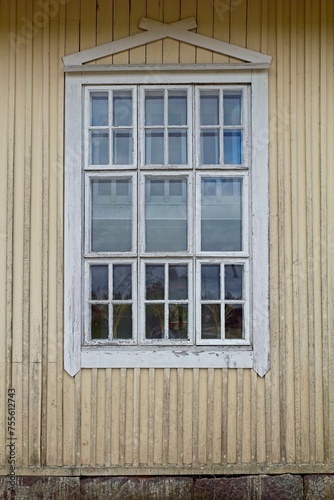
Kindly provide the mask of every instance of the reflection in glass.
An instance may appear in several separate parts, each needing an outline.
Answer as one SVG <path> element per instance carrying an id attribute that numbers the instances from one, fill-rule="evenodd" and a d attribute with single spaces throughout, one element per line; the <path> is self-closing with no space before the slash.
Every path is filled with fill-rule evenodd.
<path id="1" fill-rule="evenodd" d="M 242 95 L 241 92 L 226 92 L 225 90 L 223 99 L 224 113 L 224 125 L 241 125 L 241 99 Z"/>
<path id="2" fill-rule="evenodd" d="M 151 185 L 152 181 L 148 178 L 146 182 L 146 251 L 150 252 L 155 251 L 186 251 L 188 246 L 187 235 L 187 188 L 186 179 L 174 180 L 173 188 L 175 192 L 185 193 L 179 196 L 151 195 Z M 169 192 L 169 180 L 165 179 L 164 182 L 166 187 L 165 192 Z"/>
<path id="3" fill-rule="evenodd" d="M 105 165 L 109 164 L 109 133 L 102 131 L 91 131 L 91 164 L 96 165 Z"/>
<path id="4" fill-rule="evenodd" d="M 113 94 L 113 126 L 132 126 L 132 97 L 131 92 L 116 92 L 116 90 Z"/>
<path id="5" fill-rule="evenodd" d="M 225 265 L 225 300 L 239 300 L 243 298 L 243 265 Z"/>
<path id="6" fill-rule="evenodd" d="M 208 190 L 206 186 L 207 182 L 212 183 L 212 178 L 202 178 L 201 217 L 201 251 L 238 251 L 242 250 L 242 178 L 226 178 L 216 178 L 217 184 L 217 197 L 209 196 L 205 194 Z"/>
<path id="7" fill-rule="evenodd" d="M 202 130 L 200 138 L 201 152 L 201 164 L 219 164 L 219 131 L 217 130 L 207 129 L 209 130 Z"/>
<path id="8" fill-rule="evenodd" d="M 127 252 L 132 250 L 132 198 L 131 179 L 110 179 L 103 181 L 110 184 L 110 188 L 111 196 L 104 196 L 99 194 L 98 185 L 100 181 L 96 179 L 92 179 L 91 184 L 92 199 L 91 244 L 91 250 L 95 252 Z M 117 183 L 122 182 L 120 189 L 124 189 L 124 182 L 128 185 L 127 196 L 117 195 Z"/>
<path id="9" fill-rule="evenodd" d="M 113 339 L 132 339 L 132 304 L 113 304 Z"/>
<path id="10" fill-rule="evenodd" d="M 187 125 L 187 99 L 186 92 L 179 92 L 169 91 L 168 96 L 168 125 Z"/>
<path id="11" fill-rule="evenodd" d="M 202 324 L 201 333 L 201 339 L 221 339 L 221 308 L 220 304 L 202 304 L 201 309 L 201 326 Z"/>
<path id="12" fill-rule="evenodd" d="M 131 265 L 113 265 L 113 300 L 126 300 L 131 299 L 132 295 L 132 288 L 131 269 Z"/>
<path id="13" fill-rule="evenodd" d="M 146 304 L 146 317 L 145 334 L 147 339 L 164 339 L 164 304 Z"/>
<path id="14" fill-rule="evenodd" d="M 202 300 L 220 300 L 220 265 L 201 265 L 201 296 Z"/>
<path id="15" fill-rule="evenodd" d="M 145 125 L 149 126 L 156 125 L 164 125 L 164 93 L 160 91 L 154 91 L 152 92 L 146 92 L 145 99 Z"/>
<path id="16" fill-rule="evenodd" d="M 171 129 L 168 133 L 168 164 L 187 164 L 187 132 L 183 130 Z"/>
<path id="17" fill-rule="evenodd" d="M 150 195 L 153 196 L 164 196 L 165 190 L 164 191 L 165 185 L 165 180 L 153 179 L 150 182 Z"/>
<path id="18" fill-rule="evenodd" d="M 168 339 L 188 339 L 188 306 L 184 304 L 169 304 L 169 320 Z"/>
<path id="19" fill-rule="evenodd" d="M 132 132 L 127 130 L 113 130 L 113 164 L 118 165 L 127 165 L 132 164 Z"/>
<path id="20" fill-rule="evenodd" d="M 242 130 L 224 130 L 224 164 L 242 164 Z"/>
<path id="21" fill-rule="evenodd" d="M 219 93 L 214 91 L 210 92 L 201 93 L 200 100 L 200 125 L 219 125 Z"/>
<path id="22" fill-rule="evenodd" d="M 146 130 L 145 147 L 145 164 L 164 164 L 164 131 L 159 129 L 157 130 Z"/>
<path id="23" fill-rule="evenodd" d="M 92 304 L 91 309 L 91 339 L 107 339 L 109 332 L 109 310 L 108 305 L 102 304 Z"/>
<path id="24" fill-rule="evenodd" d="M 235 305 L 225 304 L 225 339 L 243 339 L 243 308 L 242 304 Z"/>
<path id="25" fill-rule="evenodd" d="M 108 118 L 108 93 L 106 92 L 91 93 L 91 126 L 108 126 L 109 121 Z"/>
<path id="26" fill-rule="evenodd" d="M 164 265 L 146 265 L 146 300 L 163 300 L 165 296 L 165 269 Z"/>
<path id="27" fill-rule="evenodd" d="M 108 300 L 108 265 L 90 265 L 91 279 L 91 300 Z"/>
<path id="28" fill-rule="evenodd" d="M 169 265 L 169 299 L 178 300 L 188 299 L 188 265 Z"/>

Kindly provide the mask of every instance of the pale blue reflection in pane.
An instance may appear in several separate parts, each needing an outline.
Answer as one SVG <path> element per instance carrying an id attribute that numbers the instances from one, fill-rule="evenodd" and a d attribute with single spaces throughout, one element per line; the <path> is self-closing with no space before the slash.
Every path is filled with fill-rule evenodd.
<path id="1" fill-rule="evenodd" d="M 164 96 L 163 92 L 147 92 L 145 96 L 145 125 L 151 126 L 154 125 L 164 125 Z"/>
<path id="2" fill-rule="evenodd" d="M 146 150 L 145 163 L 148 164 L 164 164 L 164 130 L 146 130 L 146 137 L 145 146 Z"/>
<path id="3" fill-rule="evenodd" d="M 241 125 L 241 99 L 242 97 L 241 92 L 234 93 L 224 92 L 223 102 L 224 108 L 224 125 Z"/>
<path id="4" fill-rule="evenodd" d="M 132 293 L 132 274 L 131 265 L 113 265 L 113 300 L 126 300 L 131 299 Z"/>
<path id="5" fill-rule="evenodd" d="M 205 93 L 201 93 L 200 100 L 200 125 L 219 125 L 219 93 L 215 92 L 207 92 Z"/>
<path id="6" fill-rule="evenodd" d="M 201 135 L 201 164 L 219 164 L 219 130 L 202 130 Z"/>
<path id="7" fill-rule="evenodd" d="M 169 130 L 168 137 L 169 155 L 168 164 L 187 164 L 187 131 L 178 130 L 172 129 L 174 130 Z"/>
<path id="8" fill-rule="evenodd" d="M 220 265 L 201 265 L 201 300 L 220 300 Z"/>
<path id="9" fill-rule="evenodd" d="M 242 164 L 242 134 L 241 130 L 224 130 L 224 164 Z"/>
<path id="10" fill-rule="evenodd" d="M 109 164 L 109 132 L 93 131 L 91 134 L 91 164 L 96 165 L 105 165 Z"/>
<path id="11" fill-rule="evenodd" d="M 100 92 L 91 94 L 91 126 L 108 126 L 109 121 L 108 118 L 108 93 L 104 92 Z"/>
<path id="12" fill-rule="evenodd" d="M 164 195 L 152 195 L 151 190 L 151 180 L 147 179 L 146 182 L 146 251 L 150 252 L 155 251 L 186 251 L 188 246 L 187 235 L 187 188 L 186 179 L 173 180 L 173 188 L 174 192 L 182 192 L 179 196 L 170 194 L 169 184 L 169 180 L 164 180 L 165 186 Z M 181 185 L 176 186 L 177 182 Z"/>
<path id="13" fill-rule="evenodd" d="M 92 220 L 91 249 L 95 252 L 122 252 L 131 251 L 132 247 L 132 198 L 131 179 L 120 179 L 100 180 L 92 179 Z M 99 194 L 98 186 L 100 182 L 109 183 L 111 195 L 108 196 Z M 124 191 L 124 182 L 128 187 L 126 195 L 116 194 L 119 189 L 117 185 L 120 181 L 121 185 L 121 191 Z"/>
<path id="14" fill-rule="evenodd" d="M 187 101 L 186 92 L 169 92 L 168 97 L 168 125 L 187 125 Z"/>
<path id="15" fill-rule="evenodd" d="M 243 265 L 225 265 L 225 300 L 239 300 L 243 298 Z"/>
<path id="16" fill-rule="evenodd" d="M 127 165 L 132 164 L 132 132 L 125 130 L 113 130 L 113 164 L 118 165 Z"/>
<path id="17" fill-rule="evenodd" d="M 113 126 L 132 126 L 132 96 L 131 92 L 113 92 Z"/>
<path id="18" fill-rule="evenodd" d="M 91 300 L 108 300 L 108 265 L 94 265 L 90 266 L 91 278 Z"/>
<path id="19" fill-rule="evenodd" d="M 207 182 L 212 183 L 212 178 L 202 178 L 201 217 L 201 251 L 242 251 L 242 198 L 241 194 L 242 188 L 242 178 L 216 178 L 217 186 L 217 192 L 216 196 L 206 195 L 207 189 L 205 185 Z"/>

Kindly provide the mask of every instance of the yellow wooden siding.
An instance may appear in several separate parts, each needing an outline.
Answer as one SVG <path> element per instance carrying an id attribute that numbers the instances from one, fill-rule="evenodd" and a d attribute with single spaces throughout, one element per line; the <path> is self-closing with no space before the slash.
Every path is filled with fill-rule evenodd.
<path id="1" fill-rule="evenodd" d="M 0 472 L 7 473 L 5 441 L 6 397 L 8 387 L 16 388 L 17 467 L 20 474 L 77 474 L 84 469 L 89 474 L 195 473 L 310 472 L 331 472 L 334 458 L 334 278 L 334 142 L 333 138 L 334 122 L 334 16 L 332 0 L 142 0 L 127 2 L 123 0 L 52 0 L 49 15 L 42 10 L 42 1 L 0 0 L 0 277 L 0 399 Z M 143 16 L 170 23 L 194 15 L 200 33 L 273 55 L 269 78 L 270 130 L 270 309 L 271 369 L 262 380 L 252 370 L 218 369 L 84 369 L 71 379 L 63 370 L 63 125 L 64 79 L 61 56 L 139 32 L 138 22 Z M 169 39 L 101 60 L 117 64 L 227 62 L 228 58 Z"/>

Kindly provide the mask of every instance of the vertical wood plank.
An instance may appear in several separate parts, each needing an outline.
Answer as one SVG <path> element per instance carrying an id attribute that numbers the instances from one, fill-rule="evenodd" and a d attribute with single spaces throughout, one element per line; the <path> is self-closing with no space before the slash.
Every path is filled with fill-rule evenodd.
<path id="1" fill-rule="evenodd" d="M 112 369 L 111 398 L 111 465 L 118 465 L 120 462 L 120 435 L 121 431 L 120 416 L 121 392 L 121 373 L 120 369 Z"/>
<path id="2" fill-rule="evenodd" d="M 149 424 L 149 369 L 141 369 L 140 374 L 140 425 L 139 448 L 139 460 L 141 464 L 148 464 L 148 446 Z"/>
<path id="3" fill-rule="evenodd" d="M 113 33 L 113 3 L 108 0 L 99 0 L 97 7 L 97 36 L 96 40 L 98 46 L 112 41 Z M 113 56 L 108 56 L 98 60 L 98 64 L 112 64 L 113 60 Z"/>
<path id="4" fill-rule="evenodd" d="M 106 388 L 106 370 L 100 368 L 97 372 L 97 392 L 96 415 L 96 466 L 104 466 L 106 458 L 106 446 L 107 442 L 106 438 L 106 430 L 105 425 L 106 421 L 106 417 L 107 395 L 105 390 Z M 108 443 L 110 443 L 109 439 Z"/>
<path id="5" fill-rule="evenodd" d="M 75 388 L 75 380 L 72 378 L 65 372 L 62 382 L 63 388 L 63 399 L 62 403 L 63 413 L 61 420 L 67 423 L 62 428 L 62 439 L 63 443 L 62 447 L 63 451 L 63 465 L 73 465 L 76 461 L 76 457 L 75 453 L 76 449 L 76 429 L 80 428 L 80 421 L 75 420 L 76 411 Z M 57 414 L 57 420 L 59 426 L 59 418 Z M 49 376 L 52 377 L 52 370 Z M 54 433 L 57 437 L 58 432 Z M 50 434 L 52 431 L 50 428 Z"/>
<path id="6" fill-rule="evenodd" d="M 171 369 L 170 374 L 169 397 L 169 425 L 168 448 L 168 464 L 178 464 L 178 376 L 177 369 Z"/>
<path id="7" fill-rule="evenodd" d="M 125 434 L 124 448 L 124 464 L 132 464 L 134 459 L 134 454 L 133 456 L 134 448 L 134 392 L 133 394 L 134 386 L 134 369 L 126 369 L 126 390 L 125 411 L 124 418 L 125 422 L 125 426 L 124 430 Z"/>
<path id="8" fill-rule="evenodd" d="M 227 461 L 229 464 L 236 463 L 237 433 L 237 369 L 228 369 L 228 406 L 227 410 L 228 412 L 228 425 L 227 448 Z"/>
<path id="9" fill-rule="evenodd" d="M 221 411 L 222 415 L 221 424 L 222 427 L 221 432 L 222 437 L 221 442 L 221 464 L 227 464 L 228 442 L 228 370 L 223 368 L 222 373 L 222 402 Z"/>
<path id="10" fill-rule="evenodd" d="M 89 425 L 91 434 L 89 439 L 87 435 L 87 441 L 89 441 L 90 451 L 90 460 L 89 464 L 94 467 L 96 464 L 97 425 L 97 408 L 98 404 L 97 402 L 98 396 L 97 373 L 97 369 L 95 368 L 90 371 L 91 379 L 90 408 L 90 420 Z M 88 422 L 87 424 L 87 430 L 88 428 Z"/>
<path id="11" fill-rule="evenodd" d="M 81 371 L 81 442 L 81 465 L 89 465 L 91 461 L 91 441 L 93 432 L 92 425 L 92 411 L 94 411 L 94 408 L 92 408 L 92 370 L 85 369 Z"/>
<path id="12" fill-rule="evenodd" d="M 119 408 L 119 460 L 118 464 L 121 466 L 125 466 L 126 442 L 126 407 L 127 385 L 127 369 L 121 367 L 120 374 L 120 385 Z"/>
<path id="13" fill-rule="evenodd" d="M 242 456 L 241 461 L 244 463 L 251 463 L 251 441 L 253 430 L 252 431 L 251 410 L 252 395 L 251 388 L 251 370 L 244 370 L 243 375 L 243 409 L 241 419 L 242 417 L 242 435 L 241 452 Z M 263 427 L 262 428 L 262 434 L 264 434 Z M 264 404 L 263 408 L 266 406 Z"/>
<path id="14" fill-rule="evenodd" d="M 183 441 L 184 431 L 183 421 L 184 407 L 184 370 L 180 367 L 177 371 L 177 462 L 178 466 L 183 466 L 184 454 L 184 445 Z"/>
<path id="15" fill-rule="evenodd" d="M 181 0 L 180 11 L 180 18 L 183 19 L 190 17 L 194 17 L 197 21 L 197 3 L 193 0 Z M 180 46 L 180 63 L 195 63 L 196 59 L 196 48 L 187 44 L 181 43 Z"/>
<path id="16" fill-rule="evenodd" d="M 123 0 L 114 0 L 113 5 L 113 40 L 117 40 L 129 36 L 129 8 L 130 2 L 126 2 Z M 129 52 L 125 50 L 125 52 L 113 55 L 113 64 L 129 64 Z"/>
<path id="17" fill-rule="evenodd" d="M 214 8 L 213 31 L 213 37 L 218 40 L 221 40 L 225 42 L 229 43 L 230 35 L 230 15 L 231 5 L 230 1 L 222 0 L 214 0 Z M 229 63 L 229 57 L 222 54 L 213 53 L 213 63 Z"/>
<path id="18" fill-rule="evenodd" d="M 168 465 L 169 449 L 169 439 L 170 417 L 170 369 L 167 368 L 163 370 L 163 387 L 162 398 L 163 396 L 162 407 L 163 410 L 162 415 L 162 465 Z"/>
<path id="19" fill-rule="evenodd" d="M 193 448 L 194 448 L 193 429 L 193 375 L 192 370 L 188 369 L 184 369 L 183 374 L 184 385 L 183 416 L 183 427 L 184 431 L 183 436 L 183 460 L 184 464 L 192 464 Z"/>
<path id="20" fill-rule="evenodd" d="M 206 465 L 212 465 L 213 461 L 213 450 L 214 416 L 214 374 L 215 370 L 210 368 L 207 372 L 207 423 L 206 425 L 207 429 L 206 433 L 207 437 L 206 444 Z"/>
<path id="21" fill-rule="evenodd" d="M 139 461 L 140 429 L 141 425 L 140 416 L 140 398 L 141 376 L 141 370 L 137 368 L 134 369 L 133 392 L 133 467 L 139 467 Z"/>
<path id="22" fill-rule="evenodd" d="M 162 464 L 163 456 L 163 439 L 164 435 L 163 431 L 164 427 L 164 403 L 164 369 L 157 369 L 155 370 L 154 409 L 154 464 Z"/>
<path id="23" fill-rule="evenodd" d="M 177 41 L 169 39 L 165 39 L 163 42 L 163 64 L 174 63 L 179 63 L 179 59 L 180 43 Z M 180 0 L 170 0 L 164 2 L 164 23 L 168 24 L 180 20 Z"/>
<path id="24" fill-rule="evenodd" d="M 162 41 L 157 41 L 146 46 L 146 63 L 149 64 L 162 64 Z M 163 2 L 154 0 L 147 0 L 147 17 L 154 20 L 163 22 Z"/>
<path id="25" fill-rule="evenodd" d="M 155 392 L 155 369 L 149 368 L 149 385 L 148 387 L 149 391 L 149 395 L 148 402 L 149 400 L 148 417 L 148 466 L 152 466 L 154 461 L 154 443 L 155 439 L 154 432 L 154 414 Z"/>
<path id="26" fill-rule="evenodd" d="M 196 395 L 198 402 L 198 408 L 196 414 L 194 414 L 194 420 L 195 418 L 197 428 L 196 433 L 198 436 L 198 457 L 197 459 L 199 464 L 207 464 L 207 450 L 208 430 L 208 426 L 213 424 L 208 422 L 208 406 L 207 408 L 208 400 L 208 370 L 204 369 L 199 369 L 198 386 L 198 395 Z"/>
<path id="27" fill-rule="evenodd" d="M 197 32 L 201 34 L 209 37 L 213 37 L 213 0 L 197 0 L 197 23 L 198 25 Z M 212 52 L 205 49 L 200 48 L 196 48 L 196 63 L 212 63 L 213 57 Z"/>
<path id="28" fill-rule="evenodd" d="M 147 16 L 146 9 L 146 0 L 136 0 L 136 2 L 130 2 L 130 11 L 129 15 L 130 19 L 129 21 L 130 29 L 130 35 L 142 32 L 139 28 L 139 23 L 141 18 Z M 145 46 L 134 48 L 129 50 L 129 60 L 130 64 L 144 64 L 146 57 L 146 50 Z"/>
<path id="29" fill-rule="evenodd" d="M 242 460 L 242 453 L 243 431 L 243 372 L 245 372 L 241 369 L 237 369 L 237 397 L 236 420 L 236 462 L 240 464 Z"/>
<path id="30" fill-rule="evenodd" d="M 104 423 L 105 431 L 105 463 L 106 468 L 111 466 L 111 439 L 112 417 L 112 369 L 106 369 L 105 380 L 105 425 Z"/>
<path id="31" fill-rule="evenodd" d="M 97 7 L 96 0 L 80 0 L 80 46 L 79 51 L 84 50 L 96 46 L 96 25 Z"/>

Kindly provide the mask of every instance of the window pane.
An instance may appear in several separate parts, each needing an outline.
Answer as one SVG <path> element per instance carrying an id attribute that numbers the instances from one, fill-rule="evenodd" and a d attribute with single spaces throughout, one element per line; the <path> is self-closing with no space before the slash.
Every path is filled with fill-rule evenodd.
<path id="1" fill-rule="evenodd" d="M 187 199 L 186 195 L 187 189 L 186 179 L 174 180 L 173 187 L 174 191 L 179 190 L 182 194 L 178 196 L 159 195 L 151 196 L 151 180 L 146 180 L 146 251 L 186 251 L 188 246 L 187 237 Z M 167 185 L 164 193 L 169 193 L 169 180 L 164 180 Z M 179 183 L 178 187 L 175 185 Z"/>
<path id="2" fill-rule="evenodd" d="M 96 304 L 91 305 L 91 339 L 107 339 L 109 334 L 109 310 L 108 305 Z"/>
<path id="3" fill-rule="evenodd" d="M 109 164 L 109 133 L 100 131 L 92 131 L 91 134 L 91 163 L 94 165 L 105 165 Z"/>
<path id="4" fill-rule="evenodd" d="M 187 131 L 178 130 L 172 129 L 174 130 L 169 130 L 168 135 L 168 139 L 169 139 L 168 143 L 169 153 L 168 164 L 187 164 Z"/>
<path id="5" fill-rule="evenodd" d="M 219 125 L 219 93 L 214 91 L 212 92 L 206 92 L 201 93 L 200 98 L 200 125 Z"/>
<path id="6" fill-rule="evenodd" d="M 131 251 L 132 247 L 132 183 L 131 179 L 116 179 L 100 180 L 92 179 L 92 226 L 91 243 L 92 251 L 97 252 L 126 252 Z M 110 185 L 111 196 L 105 196 L 99 194 L 98 186 L 101 181 Z M 124 185 L 128 185 L 127 195 L 117 195 L 117 188 L 118 182 L 121 186 L 120 190 L 124 190 Z"/>
<path id="7" fill-rule="evenodd" d="M 243 265 L 225 265 L 225 300 L 239 300 L 243 298 Z"/>
<path id="8" fill-rule="evenodd" d="M 242 130 L 224 130 L 224 164 L 242 164 Z"/>
<path id="9" fill-rule="evenodd" d="M 201 315 L 201 339 L 221 339 L 221 309 L 220 304 L 202 304 Z"/>
<path id="10" fill-rule="evenodd" d="M 201 164 L 219 164 L 219 130 L 209 130 L 202 130 L 201 135 Z"/>
<path id="11" fill-rule="evenodd" d="M 241 92 L 233 93 L 228 92 L 224 92 L 223 102 L 224 104 L 224 125 L 241 125 L 241 99 L 242 97 Z"/>
<path id="12" fill-rule="evenodd" d="M 113 265 L 113 300 L 126 300 L 131 299 L 132 295 L 132 286 L 131 265 Z"/>
<path id="13" fill-rule="evenodd" d="M 132 158 L 132 132 L 125 130 L 113 130 L 113 164 L 118 165 L 128 165 L 133 163 Z"/>
<path id="14" fill-rule="evenodd" d="M 217 196 L 207 195 L 208 189 L 205 185 L 207 181 L 212 184 L 213 178 L 202 178 L 202 185 L 201 229 L 201 251 L 242 251 L 242 245 L 242 179 L 234 178 L 216 178 L 217 184 Z"/>
<path id="15" fill-rule="evenodd" d="M 220 300 L 220 265 L 201 265 L 201 296 L 202 300 Z"/>
<path id="16" fill-rule="evenodd" d="M 188 299 L 188 265 L 169 265 L 169 299 L 179 300 Z"/>
<path id="17" fill-rule="evenodd" d="M 113 126 L 132 126 L 132 96 L 131 92 L 114 92 L 113 97 Z"/>
<path id="18" fill-rule="evenodd" d="M 147 130 L 145 134 L 146 134 L 145 147 L 145 164 L 164 164 L 164 130 Z"/>
<path id="19" fill-rule="evenodd" d="M 146 300 L 164 300 L 165 294 L 165 269 L 164 265 L 146 265 Z"/>
<path id="20" fill-rule="evenodd" d="M 169 304 L 169 326 L 168 335 L 169 339 L 188 339 L 188 306 L 183 304 Z"/>
<path id="21" fill-rule="evenodd" d="M 132 339 L 132 304 L 113 304 L 113 339 Z"/>
<path id="22" fill-rule="evenodd" d="M 91 300 L 108 300 L 108 265 L 94 265 L 90 266 L 91 278 Z"/>
<path id="23" fill-rule="evenodd" d="M 243 339 L 243 305 L 235 305 L 225 304 L 225 339 Z"/>
<path id="24" fill-rule="evenodd" d="M 168 125 L 187 125 L 187 96 L 186 92 L 178 92 L 170 91 L 168 94 Z"/>
<path id="25" fill-rule="evenodd" d="M 163 339 L 164 337 L 164 304 L 146 304 L 146 339 Z"/>
<path id="26" fill-rule="evenodd" d="M 145 99 L 145 125 L 151 126 L 152 125 L 164 125 L 164 93 L 160 91 L 155 91 L 153 92 L 146 92 Z"/>
<path id="27" fill-rule="evenodd" d="M 96 93 L 91 93 L 91 126 L 108 126 L 109 122 L 108 117 L 108 92 L 100 92 Z"/>

